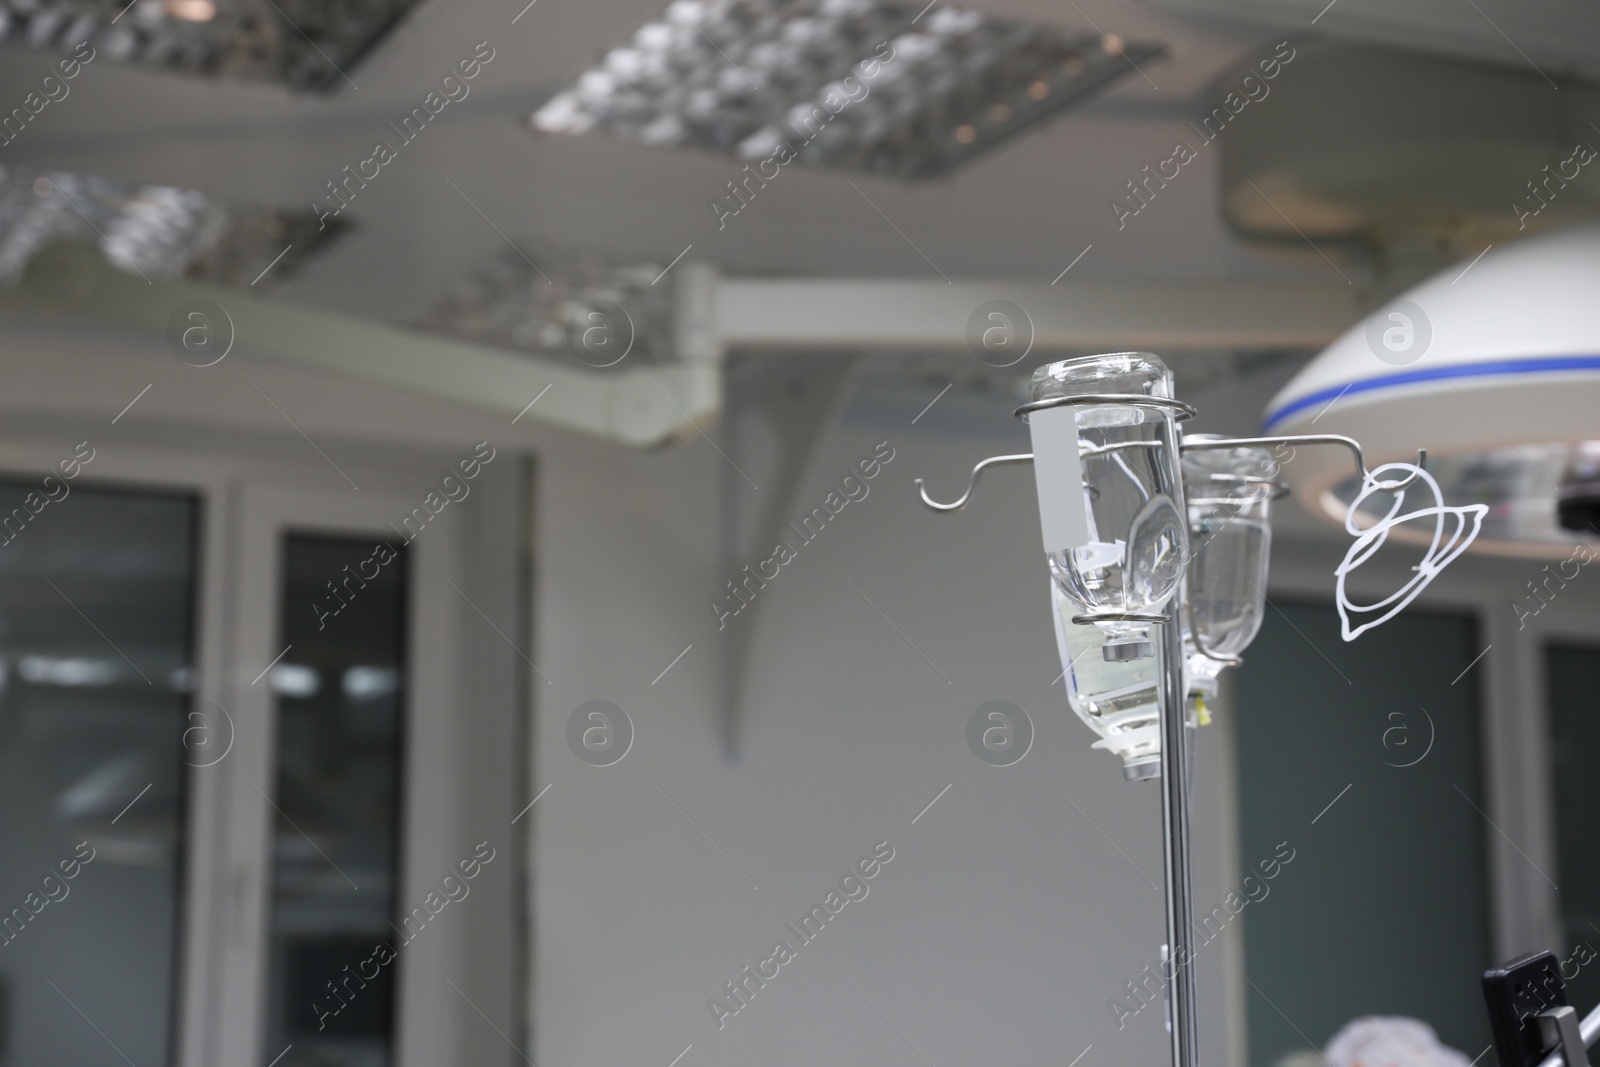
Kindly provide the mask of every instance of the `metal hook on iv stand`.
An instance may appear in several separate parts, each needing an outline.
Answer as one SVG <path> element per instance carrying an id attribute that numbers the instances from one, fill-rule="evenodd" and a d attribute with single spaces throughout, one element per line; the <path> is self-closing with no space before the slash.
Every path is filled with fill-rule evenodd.
<path id="1" fill-rule="evenodd" d="M 1330 434 L 1221 439 L 1180 443 L 1180 451 L 1209 450 L 1282 444 L 1337 444 L 1350 449 L 1359 475 L 1365 480 L 1372 478 L 1360 444 L 1350 437 Z M 966 489 L 958 499 L 949 503 L 940 503 L 929 496 L 922 478 L 915 479 L 914 483 L 925 506 L 934 511 L 945 512 L 962 510 L 969 502 L 983 471 L 992 466 L 1012 465 L 1033 462 L 1033 453 L 1023 453 L 990 457 L 979 462 L 972 469 Z M 1403 479 L 1376 483 L 1376 488 L 1383 491 L 1396 491 L 1407 488 L 1420 476 L 1414 472 Z M 1417 467 L 1425 467 L 1427 455 L 1426 449 L 1418 449 Z M 1156 442 L 1133 442 L 1134 446 L 1147 447 Z"/>
<path id="2" fill-rule="evenodd" d="M 1198 1067 L 1198 1015 L 1190 932 L 1193 928 L 1193 903 L 1189 789 L 1192 773 L 1185 739 L 1187 711 L 1183 674 L 1182 627 L 1176 609 L 1160 618 L 1161 680 L 1159 696 L 1162 761 L 1162 796 L 1167 942 L 1164 963 L 1170 959 L 1170 980 L 1167 986 L 1170 1044 L 1174 1067 Z M 1305 435 L 1182 442 L 1173 426 L 1161 441 L 1119 443 L 1094 449 L 1100 452 L 1126 447 L 1171 447 L 1200 450 L 1280 444 L 1338 444 L 1350 449 L 1363 482 L 1373 481 L 1358 441 L 1339 435 Z M 1177 409 L 1179 420 L 1194 415 L 1193 409 L 1180 402 L 1150 396 L 1082 395 L 1027 404 L 1017 410 L 1018 417 L 1042 408 L 1087 403 L 1116 403 Z M 969 502 L 981 472 L 989 467 L 1033 462 L 1033 453 L 989 457 L 973 467 L 966 490 L 958 499 L 946 505 L 929 498 L 922 478 L 914 480 L 924 505 L 940 513 L 961 510 Z M 1374 483 L 1381 490 L 1399 491 L 1414 483 L 1421 472 L 1413 472 L 1402 480 Z M 1238 658 L 1215 655 L 1203 646 L 1197 633 L 1192 636 L 1200 653 L 1223 662 L 1238 662 Z M 1186 511 L 1181 480 L 1175 488 L 1180 512 Z M 1425 465 L 1427 452 L 1419 450 L 1417 467 Z M 1261 481 L 1279 491 L 1282 487 L 1268 478 Z"/>

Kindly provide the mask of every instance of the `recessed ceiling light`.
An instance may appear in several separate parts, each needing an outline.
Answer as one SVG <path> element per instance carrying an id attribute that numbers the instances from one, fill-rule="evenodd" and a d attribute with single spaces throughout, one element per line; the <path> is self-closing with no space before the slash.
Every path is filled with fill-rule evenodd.
<path id="1" fill-rule="evenodd" d="M 278 83 L 298 91 L 327 91 L 348 83 L 349 70 L 420 0 L 337 0 L 293 5 L 267 0 L 0 0 L 0 42 L 67 54 L 87 41 L 98 57 L 182 73 Z"/>
<path id="2" fill-rule="evenodd" d="M 678 0 L 533 114 L 532 126 L 543 132 L 570 134 L 605 132 L 650 145 L 710 148 L 750 161 L 771 158 L 892 174 L 910 179 L 938 176 L 1027 126 L 1061 111 L 1164 54 L 1164 47 L 992 17 L 951 7 L 921 8 L 856 0 Z"/>
<path id="3" fill-rule="evenodd" d="M 217 10 L 213 0 L 163 0 L 163 11 L 171 17 L 198 23 L 209 22 L 216 16 Z"/>
<path id="4" fill-rule="evenodd" d="M 662 362 L 673 357 L 671 285 L 660 281 L 666 262 L 629 261 L 572 252 L 529 260 L 519 251 L 500 255 L 452 285 L 444 298 L 411 324 L 418 329 L 488 345 L 605 368 L 626 353 L 629 364 Z"/>
<path id="5" fill-rule="evenodd" d="M 247 204 L 222 204 L 197 191 L 157 185 L 139 185 L 76 173 L 0 167 L 0 282 L 16 282 L 36 254 L 57 241 L 71 241 L 99 248 L 109 265 L 147 277 L 181 278 L 247 285 L 290 244 L 293 248 L 273 267 L 273 280 L 286 276 L 341 228 L 337 221 L 320 229 L 314 211 Z"/>

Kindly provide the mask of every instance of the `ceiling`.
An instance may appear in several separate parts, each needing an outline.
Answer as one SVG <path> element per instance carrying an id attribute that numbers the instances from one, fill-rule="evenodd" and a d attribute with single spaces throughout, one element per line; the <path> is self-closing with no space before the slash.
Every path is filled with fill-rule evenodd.
<path id="1" fill-rule="evenodd" d="M 1397 46 L 1534 70 L 1552 79 L 1573 76 L 1600 78 L 1600 7 L 1582 0 L 1519 0 L 1514 4 L 1474 0 L 1184 0 L 1146 0 L 1157 8 L 1233 17 L 1295 30 L 1313 20 L 1318 31 L 1378 45 Z"/>
<path id="2" fill-rule="evenodd" d="M 412 319 L 459 275 L 507 249 L 501 230 L 531 255 L 584 249 L 667 262 L 684 250 L 735 272 L 852 275 L 1053 278 L 1091 242 L 1093 249 L 1074 269 L 1084 275 L 1261 275 L 1281 272 L 1236 247 L 1218 223 L 1212 175 L 1203 169 L 1170 189 L 1157 209 L 1119 233 L 1106 201 L 1143 167 L 1164 159 L 1218 72 L 1268 53 L 1281 35 L 1107 1 L 980 3 L 989 13 L 1168 44 L 1171 58 L 1125 79 L 1101 99 L 935 183 L 905 185 L 891 179 L 789 169 L 721 232 L 706 202 L 740 169 L 730 158 L 694 151 L 653 149 L 602 137 L 535 135 L 526 124 L 530 112 L 661 9 L 660 0 L 616 0 L 579 4 L 539 0 L 513 23 L 523 3 L 436 0 L 418 7 L 374 53 L 349 72 L 353 84 L 324 97 L 295 96 L 274 87 L 158 73 L 103 61 L 86 66 L 67 99 L 49 106 L 0 156 L 0 162 L 193 188 L 221 199 L 309 206 L 345 168 L 369 157 L 377 140 L 399 141 L 390 129 L 483 40 L 495 51 L 462 102 L 451 104 L 368 185 L 341 216 L 353 229 L 281 289 L 286 298 L 388 319 Z M 47 72 L 50 56 L 10 49 L 0 70 L 0 100 L 19 101 Z"/>
<path id="3" fill-rule="evenodd" d="M 660 0 L 614 0 L 577 4 L 553 0 L 434 0 L 419 7 L 328 96 L 301 96 L 267 85 L 166 74 L 101 60 L 84 68 L 65 99 L 52 104 L 0 153 L 0 162 L 192 188 L 224 200 L 308 207 L 326 195 L 325 184 L 368 157 L 379 140 L 399 143 L 391 128 L 484 41 L 493 52 L 464 100 L 450 105 L 358 194 L 342 217 L 351 230 L 290 278 L 267 273 L 257 290 L 356 315 L 412 322 L 464 274 L 517 244 L 528 256 L 598 253 L 667 263 L 684 251 L 735 273 L 926 278 L 988 277 L 1048 281 L 1072 263 L 1076 278 L 1145 276 L 1334 277 L 1318 260 L 1302 267 L 1270 262 L 1241 247 L 1218 218 L 1216 150 L 1205 150 L 1136 218 L 1117 220 L 1109 201 L 1193 134 L 1187 120 L 1216 106 L 1228 87 L 1216 81 L 1241 65 L 1267 59 L 1285 36 L 1283 4 L 1266 20 L 1221 3 L 1176 11 L 1116 0 L 982 0 L 972 6 L 991 14 L 1167 45 L 1170 57 L 1126 78 L 1099 99 L 937 181 L 908 185 L 889 178 L 789 168 L 722 230 L 707 203 L 739 169 L 729 157 L 690 150 L 661 150 L 599 136 L 539 135 L 529 130 L 528 114 L 662 9 Z M 7 109 L 40 83 L 53 57 L 7 48 L 0 71 L 0 105 Z M 1465 8 L 1461 32 L 1481 51 L 1512 18 L 1508 0 L 1480 0 L 1494 22 Z"/>

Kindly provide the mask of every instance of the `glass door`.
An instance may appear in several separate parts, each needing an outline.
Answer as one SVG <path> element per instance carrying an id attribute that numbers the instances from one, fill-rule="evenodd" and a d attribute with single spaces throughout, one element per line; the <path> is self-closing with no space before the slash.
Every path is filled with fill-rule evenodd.
<path id="1" fill-rule="evenodd" d="M 0 480 L 0 909 L 0 1062 L 12 1067 L 156 1065 L 173 1062 L 185 870 L 190 859 L 184 834 L 188 768 L 207 759 L 210 740 L 195 730 L 195 622 L 200 503 L 197 495 L 96 487 L 54 476 Z"/>
<path id="2" fill-rule="evenodd" d="M 93 476 L 0 473 L 0 1067 L 217 1067 L 402 1067 L 501 1060 L 523 1046 L 517 1004 L 518 814 L 527 808 L 518 769 L 528 656 L 518 626 L 526 473 L 504 462 L 477 482 L 473 495 L 415 529 L 424 473 L 358 471 L 363 489 L 339 493 L 297 488 L 295 469 L 109 449 L 94 461 Z"/>
<path id="3" fill-rule="evenodd" d="M 229 709 L 237 726 L 233 754 L 217 765 L 219 801 L 229 812 L 212 830 L 219 861 L 211 888 L 219 918 L 196 972 L 208 986 L 196 994 L 213 1003 L 189 1066 L 235 1063 L 270 1067 L 398 1067 L 453 1059 L 459 1010 L 448 998 L 457 949 L 450 931 L 434 929 L 415 939 L 405 918 L 473 844 L 455 831 L 459 790 L 450 722 L 459 682 L 452 572 L 458 561 L 459 518 L 446 511 L 416 535 L 390 525 L 414 504 L 407 496 L 366 490 L 341 494 L 252 487 L 241 495 L 235 540 L 240 555 L 234 663 L 229 670 Z"/>
<path id="4" fill-rule="evenodd" d="M 281 1067 L 393 1067 L 396 975 L 403 938 L 396 917 L 403 808 L 402 778 L 406 663 L 407 550 L 402 539 L 284 533 L 280 634 L 286 653 L 268 674 L 277 705 L 276 766 L 271 798 L 275 814 L 271 860 L 266 1041 L 262 1053 Z"/>

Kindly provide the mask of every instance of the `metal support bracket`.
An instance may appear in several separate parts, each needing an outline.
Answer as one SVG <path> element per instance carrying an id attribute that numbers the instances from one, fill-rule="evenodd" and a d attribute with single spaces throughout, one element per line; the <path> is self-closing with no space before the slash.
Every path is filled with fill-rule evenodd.
<path id="1" fill-rule="evenodd" d="M 1586 1047 L 1576 1011 L 1572 1006 L 1562 1005 L 1538 1013 L 1541 1036 L 1545 1045 L 1554 1047 L 1564 1061 L 1566 1067 L 1590 1067 Z"/>

